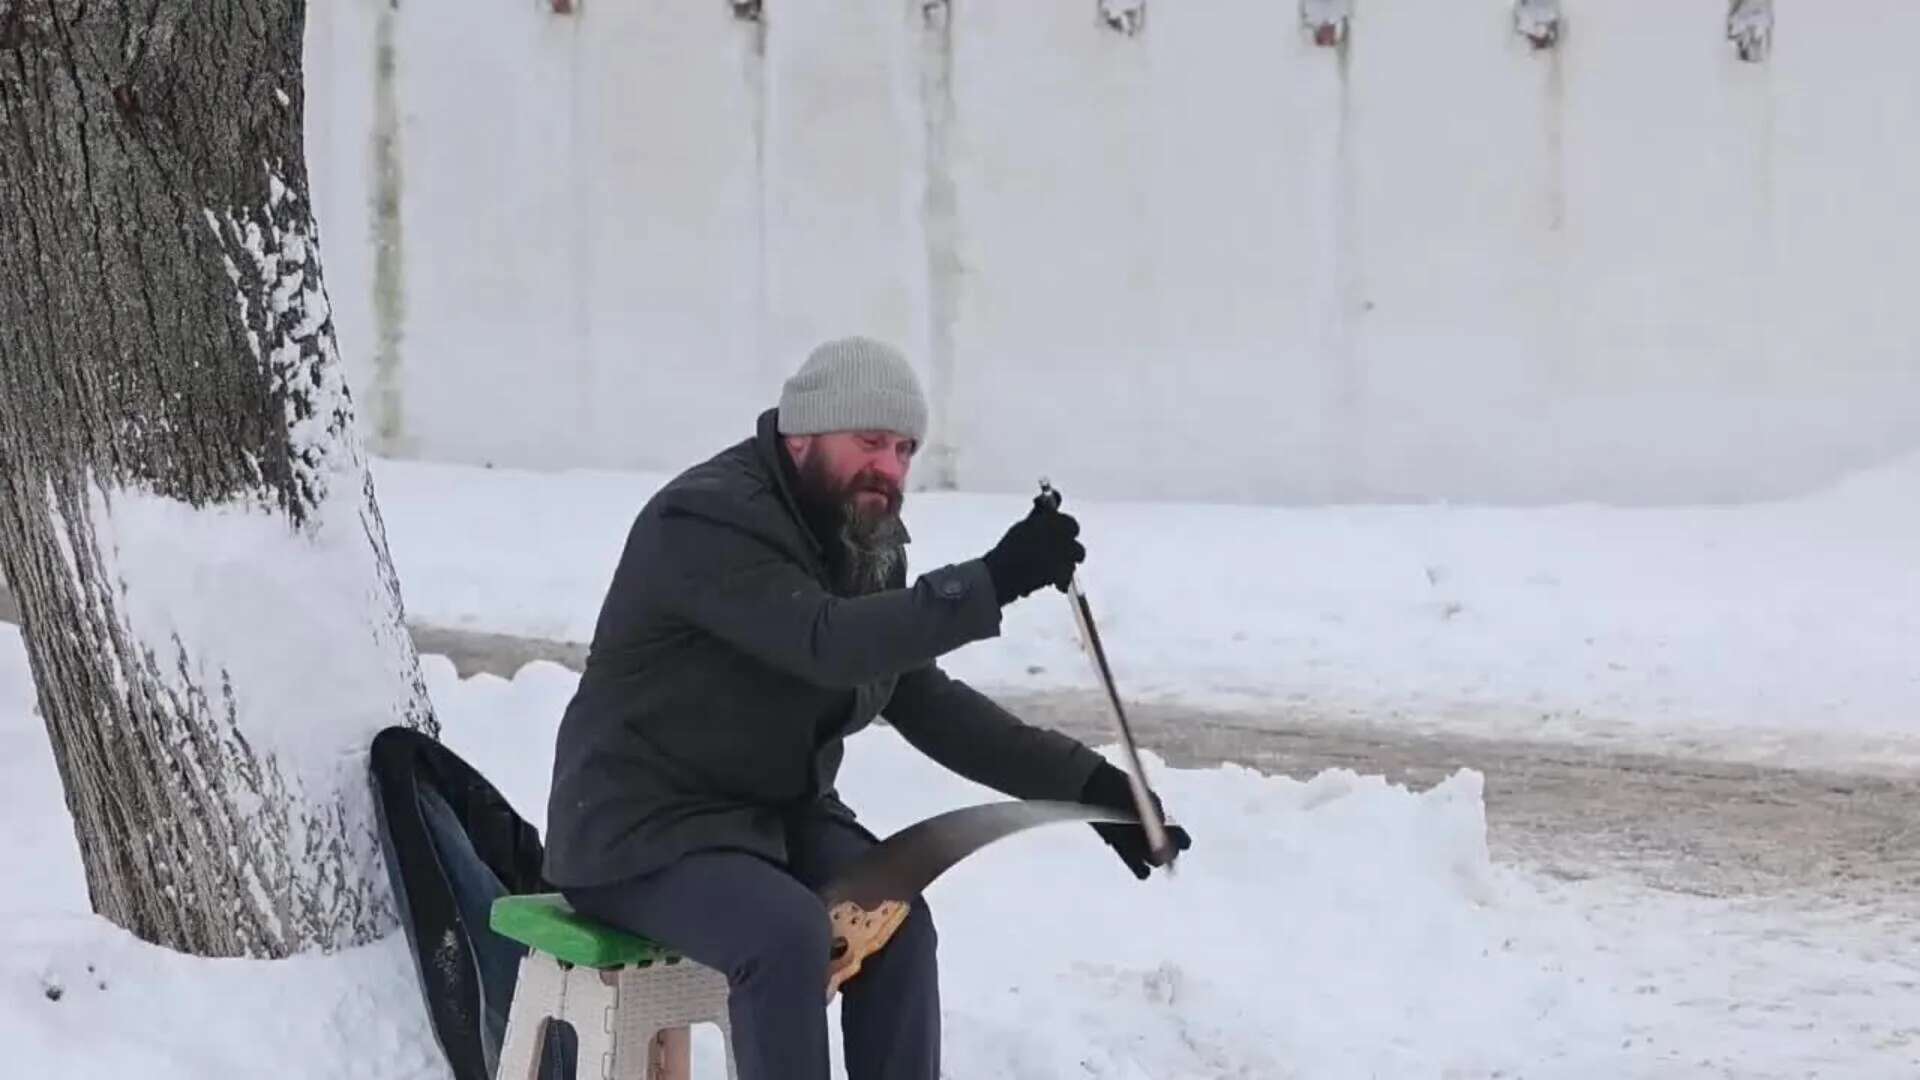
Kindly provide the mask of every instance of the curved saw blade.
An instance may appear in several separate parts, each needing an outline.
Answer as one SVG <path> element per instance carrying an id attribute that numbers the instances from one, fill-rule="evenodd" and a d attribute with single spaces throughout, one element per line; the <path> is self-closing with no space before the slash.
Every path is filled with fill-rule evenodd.
<path id="1" fill-rule="evenodd" d="M 887 901 L 910 902 L 940 875 L 969 855 L 994 842 L 1038 825 L 1070 821 L 1139 824 L 1134 813 L 1070 802 L 1023 800 L 980 805 L 947 812 L 919 822 L 890 836 L 846 866 L 837 877 L 818 890 L 829 908 L 848 901 L 870 911 Z"/>

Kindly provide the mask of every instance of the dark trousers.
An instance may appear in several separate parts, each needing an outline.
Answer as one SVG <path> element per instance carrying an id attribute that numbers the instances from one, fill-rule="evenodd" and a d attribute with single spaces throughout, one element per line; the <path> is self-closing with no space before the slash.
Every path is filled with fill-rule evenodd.
<path id="1" fill-rule="evenodd" d="M 851 825 L 821 816 L 806 816 L 789 825 L 787 869 L 741 852 L 698 852 L 647 876 L 614 884 L 564 891 L 573 908 L 600 921 L 659 941 L 728 977 L 734 1053 L 741 1080 L 828 1080 L 830 1072 L 825 1013 L 825 993 L 831 933 L 824 905 L 813 890 L 875 841 Z M 842 988 L 842 1031 L 847 1080 L 939 1080 L 940 1024 L 935 928 L 924 900 L 919 900 L 893 939 Z"/>

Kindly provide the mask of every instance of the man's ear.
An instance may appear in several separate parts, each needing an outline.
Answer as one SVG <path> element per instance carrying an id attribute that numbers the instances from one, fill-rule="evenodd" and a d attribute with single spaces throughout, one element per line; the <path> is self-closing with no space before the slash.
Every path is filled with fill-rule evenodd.
<path id="1" fill-rule="evenodd" d="M 801 435 L 790 435 L 784 437 L 785 446 L 790 456 L 797 465 L 803 458 L 812 441 L 811 436 Z"/>

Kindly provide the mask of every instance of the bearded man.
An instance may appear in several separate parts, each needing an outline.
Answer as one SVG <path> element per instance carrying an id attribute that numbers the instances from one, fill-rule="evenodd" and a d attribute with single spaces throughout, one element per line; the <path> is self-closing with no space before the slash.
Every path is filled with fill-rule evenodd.
<path id="1" fill-rule="evenodd" d="M 581 913 L 657 941 L 727 975 L 735 1055 L 741 1080 L 828 1080 L 829 1060 L 824 1005 L 830 954 L 830 922 L 815 889 L 876 842 L 834 792 L 845 739 L 881 715 L 913 746 L 949 770 L 1018 799 L 1072 800 L 1131 810 L 1127 776 L 1072 738 L 1025 724 L 936 665 L 939 655 L 999 633 L 1002 606 L 1049 585 L 1064 589 L 1085 555 L 1074 519 L 1043 499 L 980 558 L 931 570 L 907 586 L 901 511 L 909 470 L 927 427 L 928 407 L 911 367 L 895 348 L 859 337 L 822 344 L 785 384 L 778 407 L 760 415 L 757 434 L 673 479 L 639 512 L 601 610 L 585 671 L 560 727 L 549 807 L 545 875 Z M 933 919 L 923 898 L 891 940 L 843 989 L 842 1039 L 849 1080 L 939 1080 L 940 1016 Z M 1095 827 L 1138 878 L 1154 864 L 1140 826 Z M 1190 843 L 1178 827 L 1168 829 L 1179 849 Z"/>

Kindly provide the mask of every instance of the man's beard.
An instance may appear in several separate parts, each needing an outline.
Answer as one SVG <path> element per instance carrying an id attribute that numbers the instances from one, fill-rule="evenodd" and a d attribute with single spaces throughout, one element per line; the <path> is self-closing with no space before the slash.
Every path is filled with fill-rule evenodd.
<path id="1" fill-rule="evenodd" d="M 882 511 L 868 515 L 856 512 L 847 514 L 838 532 L 838 551 L 833 574 L 835 590 L 842 595 L 855 596 L 878 592 L 891 586 L 896 572 L 904 562 L 905 527 L 897 513 Z"/>
<path id="2" fill-rule="evenodd" d="M 889 588 L 904 561 L 904 547 L 909 537 L 899 514 L 904 496 L 896 486 L 869 471 L 857 474 L 844 485 L 836 485 L 824 471 L 822 460 L 816 456 L 798 469 L 801 499 L 826 528 L 823 540 L 829 541 L 828 562 L 833 592 L 843 596 L 865 595 Z M 870 491 L 884 496 L 884 504 L 876 509 L 862 506 L 861 493 Z"/>

